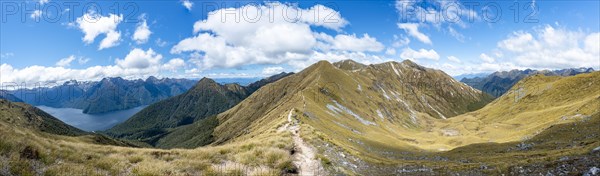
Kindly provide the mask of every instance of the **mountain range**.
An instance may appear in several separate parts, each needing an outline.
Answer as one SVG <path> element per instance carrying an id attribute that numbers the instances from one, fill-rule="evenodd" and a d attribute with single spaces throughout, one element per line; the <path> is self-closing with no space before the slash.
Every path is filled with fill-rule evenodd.
<path id="1" fill-rule="evenodd" d="M 4 99 L 12 102 L 23 102 L 22 100 L 11 94 L 7 91 L 3 90 L 0 90 L 0 99 Z"/>
<path id="2" fill-rule="evenodd" d="M 158 79 L 152 76 L 144 80 L 139 79 L 135 80 L 126 80 L 119 77 L 113 78 L 105 78 L 100 81 L 84 82 L 79 82 L 74 80 L 66 82 L 64 84 L 52 87 L 41 87 L 29 89 L 19 89 L 9 93 L 29 104 L 36 106 L 42 105 L 57 108 L 70 108 L 83 109 L 83 113 L 91 114 L 102 113 L 132 108 L 153 103 L 182 93 L 186 91 L 194 85 L 196 81 L 185 79 L 174 79 L 168 78 Z"/>
<path id="3" fill-rule="evenodd" d="M 242 86 L 236 83 L 226 84 L 222 85 L 209 78 L 203 78 L 193 87 L 188 91 L 183 94 L 160 101 L 149 106 L 139 112 L 123 123 L 116 126 L 106 131 L 109 135 L 121 138 L 142 141 L 158 147 L 195 147 L 205 145 L 204 140 L 200 140 L 194 144 L 184 143 L 169 143 L 161 140 L 165 135 L 176 134 L 182 129 L 177 127 L 184 126 L 195 122 L 204 123 L 211 120 L 214 115 L 221 113 L 236 105 L 257 90 L 263 86 L 270 83 L 293 74 L 294 73 L 282 73 L 257 81 L 246 86 Z"/>
<path id="4" fill-rule="evenodd" d="M 514 85 L 519 81 L 525 77 L 537 74 L 543 74 L 549 76 L 571 76 L 583 73 L 589 73 L 595 70 L 592 68 L 569 68 L 571 69 L 553 70 L 554 71 L 546 70 L 533 70 L 529 69 L 525 70 L 521 70 L 501 71 L 495 72 L 486 76 L 473 77 L 471 78 L 465 77 L 459 80 L 465 83 L 470 86 L 483 91 L 495 97 L 498 97 L 505 93 Z"/>
<path id="5" fill-rule="evenodd" d="M 335 62 L 320 61 L 295 74 L 283 73 L 246 86 L 235 84 L 219 84 L 208 78 L 202 79 L 186 92 L 150 105 L 127 121 L 105 132 L 116 139 L 93 140 L 78 135 L 82 132 L 56 120 L 36 122 L 31 126 L 26 114 L 41 114 L 23 104 L 0 100 L 0 137 L 7 140 L 0 140 L 0 169 L 0 174 L 23 175 L 38 173 L 65 175 L 488 175 L 530 175 L 545 174 L 560 175 L 596 173 L 600 157 L 600 72 L 583 73 L 572 76 L 549 76 L 542 74 L 533 74 L 522 78 L 503 94 L 497 98 L 454 79 L 442 71 L 421 66 L 409 60 L 366 65 L 350 60 Z M 97 141 L 116 141 L 109 145 Z M 63 128 L 67 133 L 55 133 Z M 53 119 L 48 115 L 42 115 L 47 119 Z"/>

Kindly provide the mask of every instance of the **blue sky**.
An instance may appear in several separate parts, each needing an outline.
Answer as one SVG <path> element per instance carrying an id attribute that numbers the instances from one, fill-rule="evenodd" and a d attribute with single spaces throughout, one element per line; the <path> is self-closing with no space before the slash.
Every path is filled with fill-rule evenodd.
<path id="1" fill-rule="evenodd" d="M 410 59 L 424 66 L 440 69 L 451 75 L 529 68 L 540 69 L 554 69 L 576 67 L 590 67 L 599 68 L 600 2 L 592 1 L 403 1 L 227 1 L 227 3 L 206 1 L 122 1 L 114 2 L 41 0 L 37 1 L 1 1 L 2 19 L 0 28 L 1 82 L 60 82 L 71 79 L 84 80 L 96 80 L 106 77 L 145 78 L 149 76 L 198 78 L 203 77 L 262 77 L 282 71 L 298 71 L 319 60 L 337 61 L 351 59 L 368 64 L 393 60 L 398 61 Z"/>

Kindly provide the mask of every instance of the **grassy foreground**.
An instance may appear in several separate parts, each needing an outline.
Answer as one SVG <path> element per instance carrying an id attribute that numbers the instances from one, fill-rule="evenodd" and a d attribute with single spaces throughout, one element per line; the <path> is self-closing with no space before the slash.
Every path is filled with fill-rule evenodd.
<path id="1" fill-rule="evenodd" d="M 97 135 L 78 131 L 77 135 L 58 135 L 66 132 L 42 132 L 50 123 L 39 122 L 47 119 L 32 111 L 28 111 L 31 107 L 27 105 L 2 100 L 0 104 L 0 155 L 0 175 L 243 175 L 279 175 L 285 172 L 292 172 L 296 170 L 291 161 L 290 152 L 292 148 L 291 136 L 289 132 L 268 131 L 249 140 L 217 146 L 209 146 L 196 149 L 174 149 L 168 150 L 132 147 L 130 143 L 114 140 Z"/>

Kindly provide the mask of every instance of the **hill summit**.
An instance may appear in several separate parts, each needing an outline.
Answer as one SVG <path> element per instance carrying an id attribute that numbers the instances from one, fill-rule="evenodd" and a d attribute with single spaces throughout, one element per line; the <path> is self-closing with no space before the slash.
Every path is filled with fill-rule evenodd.
<path id="1" fill-rule="evenodd" d="M 158 147 L 188 147 L 192 144 L 174 143 L 167 143 L 160 139 L 171 133 L 175 133 L 179 130 L 177 127 L 188 125 L 198 121 L 205 122 L 211 121 L 213 116 L 225 111 L 239 103 L 255 91 L 265 85 L 283 78 L 293 73 L 281 73 L 276 75 L 260 80 L 245 87 L 235 83 L 221 85 L 215 81 L 209 78 L 203 78 L 196 83 L 193 87 L 183 94 L 160 101 L 145 108 L 123 123 L 115 126 L 105 132 L 110 135 L 121 138 L 142 141 Z M 201 140 L 205 142 L 196 142 L 193 146 L 205 145 L 211 142 L 208 138 Z M 210 126 L 203 128 L 210 129 Z"/>

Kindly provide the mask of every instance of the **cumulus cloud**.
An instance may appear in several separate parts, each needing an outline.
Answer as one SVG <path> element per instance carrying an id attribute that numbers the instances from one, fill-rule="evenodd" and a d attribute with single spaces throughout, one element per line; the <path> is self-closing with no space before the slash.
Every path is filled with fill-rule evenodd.
<path id="1" fill-rule="evenodd" d="M 515 69 L 536 69 L 540 70 L 545 69 L 559 69 L 585 67 L 599 68 L 600 48 L 600 32 L 584 32 L 580 30 L 570 30 L 560 26 L 543 25 L 535 27 L 531 30 L 527 31 L 517 31 L 513 32 L 503 39 L 497 42 L 497 47 L 491 50 L 490 54 L 482 53 L 478 56 L 481 62 L 464 62 L 460 65 L 456 65 L 452 67 L 441 65 L 430 65 L 431 67 L 443 69 L 444 71 L 453 75 L 468 73 L 474 73 L 504 71 Z M 450 57 L 447 58 L 451 61 Z"/>
<path id="2" fill-rule="evenodd" d="M 175 58 L 170 60 L 162 66 L 163 69 L 175 72 L 176 71 L 180 68 L 184 67 L 185 65 L 185 61 L 183 59 L 179 58 Z"/>
<path id="3" fill-rule="evenodd" d="M 385 54 L 390 55 L 395 55 L 396 54 L 396 50 L 393 48 L 390 48 L 386 49 L 386 50 Z"/>
<path id="4" fill-rule="evenodd" d="M 585 49 L 585 51 L 596 54 L 597 56 L 600 52 L 600 32 L 596 32 L 596 33 L 589 34 L 585 39 L 584 43 Z"/>
<path id="5" fill-rule="evenodd" d="M 182 3 L 182 5 L 189 11 L 191 11 L 194 4 L 192 4 L 194 3 L 188 0 L 184 0 L 180 2 Z"/>
<path id="6" fill-rule="evenodd" d="M 481 53 L 479 57 L 480 57 L 480 59 L 487 63 L 491 63 L 495 61 L 496 60 L 492 57 L 487 55 L 488 54 L 482 53 Z"/>
<path id="7" fill-rule="evenodd" d="M 460 42 L 465 42 L 465 37 L 464 35 L 460 33 L 452 27 L 448 27 L 448 31 L 450 35 Z"/>
<path id="8" fill-rule="evenodd" d="M 310 28 L 318 26 L 337 31 L 341 30 L 348 22 L 342 17 L 340 13 L 328 7 L 321 5 L 316 5 L 309 8 L 300 8 L 294 5 L 275 2 L 268 2 L 261 5 L 252 4 L 236 8 L 219 9 L 209 13 L 207 18 L 196 22 L 193 27 L 195 36 L 183 39 L 170 49 L 172 54 L 189 54 L 191 63 L 197 65 L 200 71 L 216 67 L 223 68 L 231 68 L 249 64 L 275 64 L 288 63 L 294 61 L 305 62 L 313 56 L 315 51 L 327 52 L 332 51 L 371 52 L 378 52 L 383 50 L 385 46 L 366 33 L 361 36 L 341 34 L 332 36 L 324 33 L 316 33 Z"/>
<path id="9" fill-rule="evenodd" d="M 169 60 L 168 62 L 161 65 L 162 56 L 151 49 L 145 51 L 137 48 L 132 50 L 126 55 L 124 59 L 117 59 L 114 65 L 98 66 L 94 66 L 83 69 L 74 69 L 62 67 L 76 60 L 76 56 L 70 56 L 58 62 L 56 67 L 50 67 L 35 65 L 19 69 L 7 64 L 0 65 L 0 82 L 5 83 L 14 83 L 19 84 L 24 83 L 31 84 L 42 83 L 63 82 L 69 80 L 80 80 L 84 81 L 99 80 L 106 77 L 122 77 L 126 79 L 144 78 L 151 75 L 157 75 L 164 71 L 175 71 L 180 68 L 185 66 L 185 62 L 181 59 L 177 58 Z M 78 62 L 90 59 L 79 57 Z"/>
<path id="10" fill-rule="evenodd" d="M 237 8 L 228 8 L 220 9 L 210 12 L 207 19 L 199 21 L 194 24 L 194 32 L 205 31 L 213 31 L 229 39 L 239 38 L 239 41 L 247 40 L 240 35 L 248 31 L 260 31 L 256 28 L 265 28 L 284 23 L 305 24 L 316 26 L 321 26 L 330 29 L 339 30 L 348 24 L 347 20 L 343 18 L 339 12 L 326 6 L 318 4 L 307 9 L 303 9 L 291 4 L 287 4 L 276 2 L 268 2 L 262 5 L 254 4 L 250 4 Z"/>
<path id="11" fill-rule="evenodd" d="M 116 65 L 122 68 L 144 69 L 159 64 L 161 59 L 162 59 L 162 55 L 155 52 L 151 49 L 149 49 L 145 51 L 141 49 L 137 48 L 135 48 L 123 59 L 116 59 L 115 64 L 116 62 Z"/>
<path id="12" fill-rule="evenodd" d="M 75 55 L 71 55 L 67 57 L 59 60 L 55 65 L 59 67 L 68 67 L 70 66 L 72 62 L 77 60 L 77 63 L 81 64 L 85 64 L 86 63 L 90 60 L 89 58 L 81 57 L 76 57 Z"/>
<path id="13" fill-rule="evenodd" d="M 439 56 L 440 57 L 436 51 L 432 49 L 428 50 L 424 49 L 414 50 L 410 48 L 406 48 L 400 53 L 400 57 L 403 59 L 407 59 L 414 60 L 422 59 L 439 60 Z"/>
<path id="14" fill-rule="evenodd" d="M 59 60 L 55 65 L 61 67 L 67 67 L 71 65 L 69 64 L 77 58 L 73 55 L 68 56 L 70 57 L 64 58 Z"/>
<path id="15" fill-rule="evenodd" d="M 461 63 L 461 60 L 454 56 L 448 56 L 447 58 L 448 60 L 453 62 L 456 63 Z"/>
<path id="16" fill-rule="evenodd" d="M 117 46 L 121 36 L 121 33 L 118 31 L 111 31 L 107 33 L 105 38 L 101 40 L 98 51 L 99 50 L 100 50 L 112 47 Z"/>
<path id="17" fill-rule="evenodd" d="M 429 37 L 426 35 L 420 32 L 418 28 L 420 24 L 416 23 L 399 23 L 397 24 L 398 28 L 402 29 L 409 35 L 424 43 L 428 44 L 432 44 L 432 43 Z"/>
<path id="18" fill-rule="evenodd" d="M 325 50 L 333 49 L 336 50 L 341 50 L 363 52 L 367 51 L 374 52 L 378 52 L 384 50 L 384 45 L 377 41 L 375 38 L 371 37 L 367 34 L 363 34 L 363 37 L 358 37 L 354 34 L 350 35 L 339 34 L 334 37 L 323 33 L 319 33 L 314 35 L 319 41 L 324 43 L 320 43 L 320 49 Z"/>
<path id="19" fill-rule="evenodd" d="M 274 75 L 279 73 L 284 72 L 284 68 L 280 67 L 267 67 L 263 69 L 262 74 L 265 75 Z"/>
<path id="20" fill-rule="evenodd" d="M 572 31 L 560 26 L 553 27 L 549 25 L 534 28 L 531 32 L 523 31 L 517 31 L 512 33 L 505 39 L 498 42 L 497 47 L 509 61 L 521 66 L 540 69 L 553 69 L 573 67 L 593 67 L 598 68 L 598 59 L 600 55 L 598 51 L 600 40 L 599 33 L 585 33 L 581 31 Z"/>
<path id="21" fill-rule="evenodd" d="M 164 39 L 159 38 L 155 40 L 155 44 L 160 47 L 163 47 L 167 45 L 167 41 L 162 40 Z"/>
<path id="22" fill-rule="evenodd" d="M 517 69 L 523 70 L 528 68 L 518 66 L 514 64 L 509 62 L 495 63 L 489 63 L 483 62 L 485 63 L 476 64 L 464 62 L 458 65 L 447 63 L 435 62 L 437 63 L 429 63 L 422 64 L 423 66 L 442 70 L 450 75 L 454 76 L 462 74 L 471 73 L 488 73 L 498 71 L 503 71 Z"/>
<path id="23" fill-rule="evenodd" d="M 39 19 L 42 15 L 42 11 L 40 10 L 34 10 L 32 14 L 31 13 L 30 18 L 35 20 L 39 20 Z"/>
<path id="24" fill-rule="evenodd" d="M 394 40 L 392 44 L 393 47 L 400 47 L 408 45 L 410 43 L 410 39 L 404 36 L 393 35 L 393 38 Z"/>
<path id="25" fill-rule="evenodd" d="M 135 31 L 132 37 L 132 39 L 136 41 L 136 43 L 141 44 L 146 43 L 152 33 L 149 28 L 145 19 L 141 19 L 143 20 L 139 23 L 138 23 Z"/>
<path id="26" fill-rule="evenodd" d="M 78 59 L 78 63 L 81 64 L 86 64 L 89 60 L 90 62 L 90 58 L 79 57 Z"/>
<path id="27" fill-rule="evenodd" d="M 41 5 L 43 5 L 49 2 L 49 0 L 40 0 L 37 2 Z"/>
<path id="28" fill-rule="evenodd" d="M 84 37 L 81 39 L 87 44 L 93 43 L 96 37 L 104 33 L 106 36 L 101 42 L 99 46 L 99 50 L 112 47 L 117 46 L 121 35 L 120 31 L 117 31 L 116 29 L 119 23 L 123 22 L 123 16 L 121 15 L 110 14 L 107 16 L 103 16 L 92 11 L 86 13 L 82 16 L 76 19 L 76 24 L 79 29 L 84 33 Z"/>

